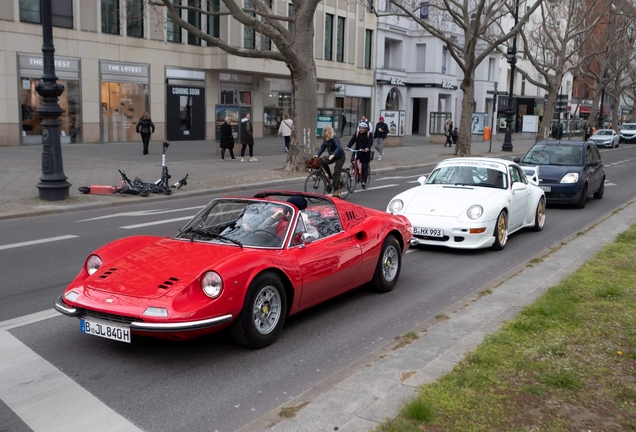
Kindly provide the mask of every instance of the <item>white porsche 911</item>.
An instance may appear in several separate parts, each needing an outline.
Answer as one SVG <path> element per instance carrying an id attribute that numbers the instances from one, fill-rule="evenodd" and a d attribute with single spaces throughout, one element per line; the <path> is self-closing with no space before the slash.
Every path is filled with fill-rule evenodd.
<path id="1" fill-rule="evenodd" d="M 503 250 L 510 234 L 528 226 L 537 232 L 544 228 L 546 201 L 543 190 L 537 186 L 538 175 L 534 175 L 529 179 L 521 168 L 513 162 L 494 158 L 454 158 L 442 161 L 434 169 L 428 178 L 424 176 L 418 179 L 420 185 L 403 192 L 393 198 L 388 205 L 387 212 L 406 216 L 412 224 L 414 237 L 411 241 L 412 245 L 422 244 L 465 249 L 475 249 L 491 247 L 496 250 Z"/>

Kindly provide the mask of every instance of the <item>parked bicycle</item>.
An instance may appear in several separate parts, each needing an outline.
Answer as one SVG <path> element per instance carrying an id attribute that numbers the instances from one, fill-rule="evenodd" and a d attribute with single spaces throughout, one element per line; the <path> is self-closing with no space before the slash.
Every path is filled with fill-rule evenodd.
<path id="1" fill-rule="evenodd" d="M 349 184 L 350 184 L 349 192 L 353 193 L 358 183 L 365 183 L 363 189 L 368 188 L 371 180 L 371 172 L 370 165 L 367 174 L 366 182 L 364 181 L 362 173 L 362 166 L 358 159 L 357 153 L 364 151 L 362 150 L 347 149 L 347 151 L 350 151 L 354 153 L 354 157 L 350 168 L 342 172 L 347 171 L 351 180 Z"/>
<path id="2" fill-rule="evenodd" d="M 333 193 L 334 189 L 333 182 L 328 180 L 328 177 L 323 164 L 318 168 L 309 168 L 310 173 L 305 181 L 304 190 L 306 192 L 318 193 L 319 194 Z M 348 170 L 342 169 L 340 176 L 340 193 L 339 198 L 346 199 L 351 189 L 351 185 L 352 179 Z"/>

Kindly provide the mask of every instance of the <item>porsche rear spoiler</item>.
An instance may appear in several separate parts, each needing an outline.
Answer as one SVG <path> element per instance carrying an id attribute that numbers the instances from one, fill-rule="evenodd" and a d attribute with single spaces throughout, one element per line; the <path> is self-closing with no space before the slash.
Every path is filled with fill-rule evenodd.
<path id="1" fill-rule="evenodd" d="M 532 184 L 539 186 L 539 166 L 529 167 L 531 166 L 521 166 L 522 169 Z"/>

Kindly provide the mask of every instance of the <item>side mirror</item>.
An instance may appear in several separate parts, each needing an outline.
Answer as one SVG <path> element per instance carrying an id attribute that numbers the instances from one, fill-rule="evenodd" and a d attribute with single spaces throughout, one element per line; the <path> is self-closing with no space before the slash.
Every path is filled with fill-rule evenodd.
<path id="1" fill-rule="evenodd" d="M 599 165 L 599 162 L 597 161 L 592 161 L 587 163 L 588 166 L 594 167 Z"/>
<path id="2" fill-rule="evenodd" d="M 427 178 L 426 176 L 422 176 L 417 179 L 419 180 L 417 180 L 420 185 L 424 185 L 426 182 Z"/>
<path id="3" fill-rule="evenodd" d="M 517 157 L 512 160 L 516 163 L 520 163 L 521 161 L 522 160 L 518 157 Z"/>
<path id="4" fill-rule="evenodd" d="M 316 238 L 312 235 L 308 233 L 303 233 L 302 236 L 302 240 L 305 244 L 309 244 L 316 240 Z"/>
<path id="5" fill-rule="evenodd" d="M 516 182 L 512 184 L 512 189 L 511 189 L 513 193 L 517 191 L 524 190 L 527 188 L 525 184 L 520 182 Z"/>

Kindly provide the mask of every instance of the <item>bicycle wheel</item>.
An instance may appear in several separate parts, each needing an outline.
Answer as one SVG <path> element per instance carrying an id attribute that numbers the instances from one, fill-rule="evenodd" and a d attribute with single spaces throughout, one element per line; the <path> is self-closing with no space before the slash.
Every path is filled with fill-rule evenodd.
<path id="1" fill-rule="evenodd" d="M 317 172 L 312 172 L 307 178 L 305 182 L 304 189 L 305 192 L 309 192 L 313 193 L 322 194 L 324 195 L 326 190 L 326 180 L 322 175 Z"/>
<path id="2" fill-rule="evenodd" d="M 348 170 L 343 170 L 341 171 L 340 180 L 340 187 L 339 198 L 344 199 L 348 198 L 350 188 L 351 180 Z"/>
<path id="3" fill-rule="evenodd" d="M 349 185 L 348 189 L 349 193 L 353 193 L 355 191 L 357 183 L 355 175 L 355 170 L 351 169 L 347 169 L 346 171 L 347 171 L 349 179 Z"/>

